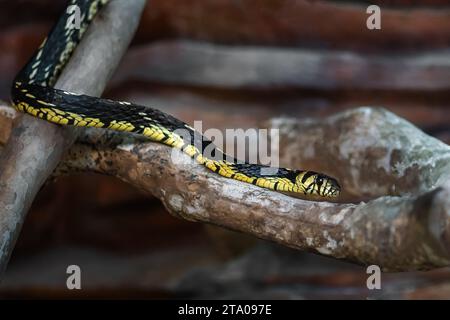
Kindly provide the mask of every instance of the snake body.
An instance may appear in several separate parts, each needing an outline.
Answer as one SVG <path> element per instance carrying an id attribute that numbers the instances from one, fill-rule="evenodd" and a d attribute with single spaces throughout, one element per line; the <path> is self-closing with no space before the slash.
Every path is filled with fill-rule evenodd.
<path id="1" fill-rule="evenodd" d="M 78 6 L 80 14 L 80 28 L 73 28 L 68 22 L 71 17 L 67 10 L 61 16 L 42 44 L 15 78 L 11 91 L 12 103 L 17 110 L 56 124 L 83 127 L 94 127 L 129 132 L 142 135 L 149 139 L 181 150 L 210 170 L 222 176 L 277 191 L 299 193 L 309 197 L 336 198 L 340 192 L 340 186 L 335 179 L 323 174 L 312 171 L 273 168 L 268 175 L 264 170 L 267 166 L 242 162 L 228 156 L 218 148 L 208 139 L 180 120 L 156 109 L 127 102 L 110 100 L 73 93 L 53 88 L 54 84 L 89 25 L 99 10 L 109 2 L 109 0 L 72 0 L 68 4 Z M 207 149 L 212 150 L 213 157 L 204 154 Z M 178 130 L 183 130 L 186 134 L 179 134 Z"/>

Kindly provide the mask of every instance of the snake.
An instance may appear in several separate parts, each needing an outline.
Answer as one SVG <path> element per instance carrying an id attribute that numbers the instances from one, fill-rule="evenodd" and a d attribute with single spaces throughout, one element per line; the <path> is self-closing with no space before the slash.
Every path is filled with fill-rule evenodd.
<path id="1" fill-rule="evenodd" d="M 108 4 L 109 0 L 70 0 L 68 5 L 42 43 L 14 79 L 11 91 L 11 101 L 14 108 L 19 111 L 61 126 L 92 127 L 101 128 L 145 136 L 151 141 L 161 143 L 170 147 L 180 150 L 211 171 L 221 176 L 290 195 L 300 195 L 308 199 L 330 199 L 339 197 L 341 188 L 337 180 L 325 174 L 313 171 L 273 167 L 240 161 L 226 154 L 209 139 L 182 121 L 157 109 L 123 101 L 117 101 L 75 93 L 54 88 L 57 79 L 68 62 L 87 29 L 99 11 Z M 74 5 L 78 12 L 78 24 L 70 23 L 74 21 Z M 206 155 L 206 149 L 211 151 Z"/>

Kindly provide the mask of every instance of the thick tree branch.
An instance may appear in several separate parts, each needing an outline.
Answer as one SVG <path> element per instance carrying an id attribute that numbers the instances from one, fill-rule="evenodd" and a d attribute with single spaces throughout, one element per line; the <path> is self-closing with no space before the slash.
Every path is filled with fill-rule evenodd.
<path id="1" fill-rule="evenodd" d="M 450 180 L 448 176 L 450 161 L 450 147 L 426 135 L 406 121 L 382 109 L 360 108 L 318 121 L 279 119 L 272 120 L 272 126 L 281 129 L 281 145 L 289 145 L 280 151 L 282 165 L 320 170 L 336 175 L 343 184 L 343 200 L 353 201 L 363 198 L 379 198 L 355 204 L 304 201 L 221 177 L 192 162 L 187 156 L 167 147 L 125 134 L 107 133 L 94 129 L 86 131 L 69 153 L 58 173 L 88 170 L 115 176 L 161 199 L 171 213 L 188 220 L 211 223 L 280 243 L 284 245 L 362 264 L 377 264 L 387 271 L 399 271 L 429 269 L 450 265 Z"/>
<path id="2" fill-rule="evenodd" d="M 58 127 L 27 115 L 20 115 L 17 119 L 8 142 L 2 152 L 0 163 L 0 275 L 4 270 L 26 214 L 37 192 L 42 185 L 60 161 L 66 149 L 70 146 L 77 136 L 77 130 Z M 103 10 L 92 24 L 57 83 L 56 87 L 75 92 L 97 96 L 101 94 L 106 84 L 128 46 L 137 27 L 140 15 L 145 4 L 145 0 L 133 0 L 131 1 L 113 1 Z"/>

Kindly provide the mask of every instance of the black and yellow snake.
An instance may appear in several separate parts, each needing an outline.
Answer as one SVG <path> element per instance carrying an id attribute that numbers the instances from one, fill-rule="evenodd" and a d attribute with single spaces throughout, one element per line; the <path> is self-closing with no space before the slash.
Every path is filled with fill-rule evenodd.
<path id="1" fill-rule="evenodd" d="M 156 109 L 125 102 L 120 102 L 77 94 L 55 89 L 53 87 L 61 71 L 67 63 L 89 24 L 97 13 L 110 0 L 72 0 L 69 4 L 78 6 L 80 14 L 79 29 L 67 23 L 70 16 L 68 10 L 63 14 L 42 44 L 15 78 L 11 94 L 14 107 L 18 110 L 60 125 L 71 125 L 81 127 L 94 127 L 136 133 L 155 141 L 183 151 L 198 162 L 219 175 L 277 191 L 299 193 L 311 198 L 315 197 L 334 198 L 340 194 L 340 186 L 335 179 L 316 172 L 279 168 L 270 174 L 264 174 L 263 168 L 269 168 L 266 166 L 239 162 L 227 156 L 209 140 L 181 121 Z M 214 151 L 214 157 L 208 157 L 203 153 L 208 147 Z M 180 129 L 188 131 L 188 137 L 177 134 Z"/>

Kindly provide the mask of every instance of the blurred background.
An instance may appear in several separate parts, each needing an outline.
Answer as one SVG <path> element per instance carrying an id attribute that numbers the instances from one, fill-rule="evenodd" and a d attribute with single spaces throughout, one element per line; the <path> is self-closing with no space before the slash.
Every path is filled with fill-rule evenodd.
<path id="1" fill-rule="evenodd" d="M 156 107 L 185 121 L 203 120 L 203 128 L 253 128 L 273 117 L 324 117 L 343 110 L 363 106 L 382 106 L 412 122 L 426 132 L 449 144 L 450 137 L 450 0 L 333 1 L 329 0 L 149 0 L 134 40 L 104 95 L 110 98 L 130 101 Z M 398 274 L 382 274 L 382 290 L 368 291 L 365 268 L 294 250 L 216 227 L 184 221 L 171 216 L 160 202 L 114 178 L 85 174 L 60 179 L 41 190 L 26 220 L 5 277 L 0 286 L 0 298 L 152 298 L 349 299 L 394 298 L 407 299 L 450 298 L 450 269 Z M 9 102 L 9 89 L 14 76 L 42 40 L 65 6 L 66 0 L 0 0 L 0 100 Z M 66 267 L 72 264 L 80 265 L 82 272 L 82 291 L 66 289 Z M 381 5 L 381 30 L 368 30 L 366 9 L 369 4 Z M 5 133 L 11 124 L 0 121 Z M 7 133 L 0 137 L 0 148 L 7 138 Z"/>

